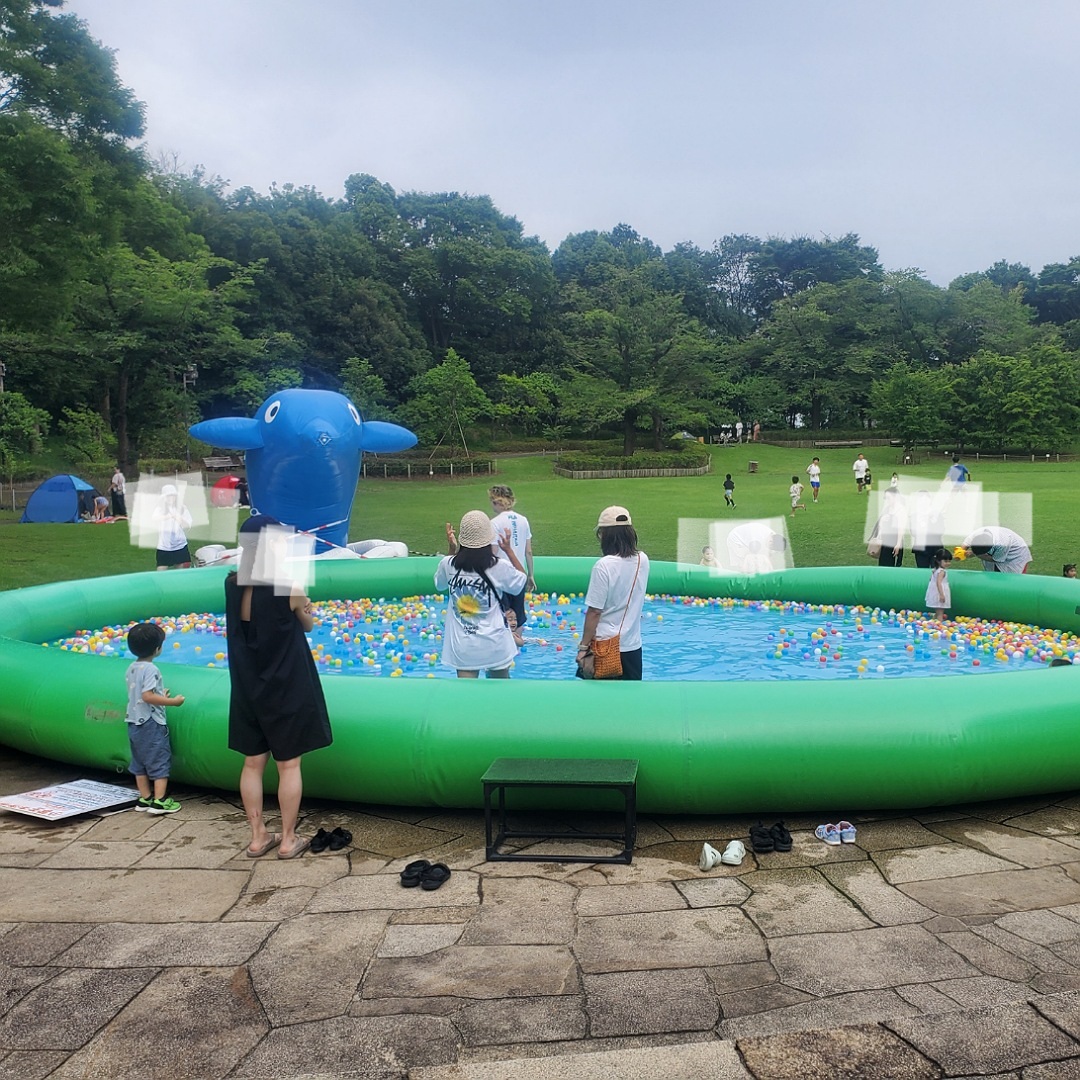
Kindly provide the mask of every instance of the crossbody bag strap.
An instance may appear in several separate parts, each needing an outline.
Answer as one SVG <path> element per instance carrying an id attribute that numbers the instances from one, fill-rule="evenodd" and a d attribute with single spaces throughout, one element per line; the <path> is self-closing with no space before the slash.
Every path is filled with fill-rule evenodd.
<path id="1" fill-rule="evenodd" d="M 629 595 L 621 619 L 617 636 L 621 636 L 621 631 L 633 592 L 640 570 L 640 551 L 637 560 L 637 566 Z"/>

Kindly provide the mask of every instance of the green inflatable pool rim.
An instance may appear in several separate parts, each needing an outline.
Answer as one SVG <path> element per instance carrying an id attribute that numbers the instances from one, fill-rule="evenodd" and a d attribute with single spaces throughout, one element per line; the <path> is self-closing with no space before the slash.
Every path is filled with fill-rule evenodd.
<path id="1" fill-rule="evenodd" d="M 480 777 L 495 757 L 632 757 L 640 760 L 638 806 L 646 812 L 681 813 L 818 810 L 841 816 L 858 809 L 940 805 L 1080 788 L 1080 731 L 1075 670 L 1044 669 L 995 677 L 793 682 L 662 682 L 585 684 L 568 677 L 573 660 L 568 654 L 566 682 L 332 678 L 324 683 L 334 731 L 334 745 L 304 758 L 305 794 L 354 802 L 469 807 L 482 805 Z M 38 645 L 81 629 L 154 616 L 222 610 L 223 569 L 204 569 L 72 581 L 0 593 L 0 742 L 39 756 L 127 774 L 124 672 L 129 659 L 75 654 Z M 650 592 L 921 609 L 926 585 L 925 571 L 858 567 L 799 569 L 747 578 L 714 574 L 703 568 L 653 562 Z M 169 713 L 176 781 L 235 791 L 242 758 L 227 749 L 228 670 L 164 664 L 166 686 L 186 696 L 186 705 Z M 962 571 L 950 575 L 954 612 L 1080 631 L 1080 588 L 1070 580 Z M 433 558 L 319 562 L 312 597 L 405 597 L 432 592 Z M 536 577 L 545 592 L 583 592 L 593 558 L 537 558 Z"/>

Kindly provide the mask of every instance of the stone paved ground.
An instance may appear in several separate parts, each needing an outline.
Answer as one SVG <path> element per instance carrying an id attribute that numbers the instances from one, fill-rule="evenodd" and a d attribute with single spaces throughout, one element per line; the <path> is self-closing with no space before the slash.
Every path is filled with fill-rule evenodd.
<path id="1" fill-rule="evenodd" d="M 795 849 L 700 873 L 696 864 L 701 845 L 746 836 L 749 817 L 642 818 L 633 865 L 484 862 L 482 815 L 475 812 L 306 804 L 304 831 L 343 824 L 355 835 L 351 850 L 288 861 L 244 858 L 245 824 L 234 797 L 180 789 L 181 813 L 155 818 L 132 812 L 53 825 L 0 814 L 0 1080 L 347 1078 L 434 1080 L 591 1080 L 602 1077 L 752 1078 L 983 1077 L 1058 1080 L 1080 1077 L 1080 797 L 1077 793 L 944 809 L 856 816 L 857 844 L 828 848 L 812 835 L 821 817 L 788 818 Z M 75 778 L 86 772 L 0 749 L 0 794 Z M 417 857 L 448 862 L 454 875 L 438 892 L 400 888 L 398 871 Z"/>

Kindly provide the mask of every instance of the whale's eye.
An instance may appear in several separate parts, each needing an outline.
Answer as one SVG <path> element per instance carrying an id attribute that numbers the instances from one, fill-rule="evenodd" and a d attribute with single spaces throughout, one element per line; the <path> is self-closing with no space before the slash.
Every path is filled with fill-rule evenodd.
<path id="1" fill-rule="evenodd" d="M 348 406 L 349 411 L 358 426 L 362 423 L 362 419 L 356 407 L 349 401 Z"/>
<path id="2" fill-rule="evenodd" d="M 264 415 L 265 422 L 272 423 L 280 411 L 281 405 L 280 400 L 274 400 L 267 408 Z"/>

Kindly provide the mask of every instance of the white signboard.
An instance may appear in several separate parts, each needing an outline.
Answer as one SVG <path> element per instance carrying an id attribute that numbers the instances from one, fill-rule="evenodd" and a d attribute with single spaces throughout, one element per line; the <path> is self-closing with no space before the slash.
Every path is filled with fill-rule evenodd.
<path id="1" fill-rule="evenodd" d="M 0 798 L 0 809 L 16 812 L 47 820 L 57 820 L 101 810 L 115 808 L 135 802 L 138 797 L 137 790 L 88 780 L 80 780 L 52 786 L 20 794 Z"/>

